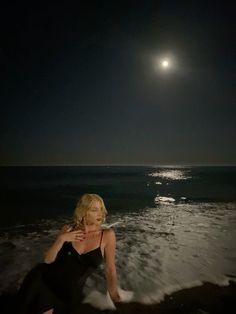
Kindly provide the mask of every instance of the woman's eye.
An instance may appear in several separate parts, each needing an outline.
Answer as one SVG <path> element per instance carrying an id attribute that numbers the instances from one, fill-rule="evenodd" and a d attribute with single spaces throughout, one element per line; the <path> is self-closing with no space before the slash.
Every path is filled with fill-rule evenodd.
<path id="1" fill-rule="evenodd" d="M 97 208 L 96 208 L 91 209 L 92 212 L 97 212 L 101 210 Z"/>

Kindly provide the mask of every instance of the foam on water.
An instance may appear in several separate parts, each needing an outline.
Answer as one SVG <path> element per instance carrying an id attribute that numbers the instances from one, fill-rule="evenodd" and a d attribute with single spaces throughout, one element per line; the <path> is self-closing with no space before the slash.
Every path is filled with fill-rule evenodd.
<path id="1" fill-rule="evenodd" d="M 206 281 L 222 285 L 227 285 L 229 280 L 236 280 L 236 245 L 234 240 L 236 236 L 236 204 L 232 203 L 212 204 L 208 203 L 190 204 L 161 203 L 155 207 L 142 209 L 133 212 L 110 214 L 107 223 L 104 227 L 113 227 L 117 236 L 117 254 L 116 261 L 120 289 L 135 292 L 132 296 L 124 292 L 124 298 L 147 304 L 157 302 L 163 299 L 164 295 L 185 288 L 200 285 Z M 53 241 L 60 226 L 66 221 L 62 220 L 58 221 L 43 221 L 29 231 L 23 226 L 14 230 L 6 230 L 2 231 L 0 242 L 0 250 L 1 254 L 0 265 L 2 271 L 0 275 L 0 293 L 14 291 L 19 285 L 27 271 L 36 264 L 43 261 L 43 253 Z M 107 308 L 113 309 L 106 296 L 106 284 L 103 264 L 94 274 L 89 277 L 84 289 L 88 302 L 102 309 Z M 103 294 L 104 300 L 99 303 Z"/>
<path id="2" fill-rule="evenodd" d="M 163 203 L 171 203 L 175 202 L 175 199 L 171 197 L 159 196 L 157 196 L 154 200 L 155 203 L 160 203 L 158 202 Z"/>

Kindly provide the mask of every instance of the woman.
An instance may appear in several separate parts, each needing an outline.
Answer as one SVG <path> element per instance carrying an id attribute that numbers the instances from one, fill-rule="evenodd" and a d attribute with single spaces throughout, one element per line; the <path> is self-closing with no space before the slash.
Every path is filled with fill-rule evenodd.
<path id="1" fill-rule="evenodd" d="M 76 310 L 81 303 L 83 296 L 82 289 L 88 276 L 105 260 L 105 273 L 107 284 L 107 289 L 113 302 L 120 302 L 120 297 L 118 293 L 117 279 L 115 261 L 116 239 L 113 229 L 102 229 L 101 225 L 105 220 L 107 212 L 102 198 L 96 194 L 85 194 L 80 197 L 75 209 L 73 219 L 73 223 L 64 226 L 55 241 L 45 254 L 44 263 L 37 266 L 26 276 L 21 287 L 18 295 L 19 301 L 18 313 L 37 313 L 41 314 L 64 313 L 76 313 Z"/>

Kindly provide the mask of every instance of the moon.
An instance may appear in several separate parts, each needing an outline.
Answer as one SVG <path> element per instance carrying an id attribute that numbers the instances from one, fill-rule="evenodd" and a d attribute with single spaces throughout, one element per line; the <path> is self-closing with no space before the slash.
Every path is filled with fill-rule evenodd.
<path id="1" fill-rule="evenodd" d="M 162 62 L 162 66 L 166 68 L 167 67 L 169 66 L 169 62 L 167 60 L 163 60 Z"/>
<path id="2" fill-rule="evenodd" d="M 169 53 L 170 54 L 158 55 L 153 55 L 153 63 L 155 71 L 157 71 L 157 73 L 166 73 L 166 75 L 173 73 L 177 68 L 176 65 L 175 56 Z"/>

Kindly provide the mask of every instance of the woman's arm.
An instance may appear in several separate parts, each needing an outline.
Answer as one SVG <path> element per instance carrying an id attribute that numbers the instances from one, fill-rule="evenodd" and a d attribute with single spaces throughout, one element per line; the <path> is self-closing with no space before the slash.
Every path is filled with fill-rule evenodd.
<path id="1" fill-rule="evenodd" d="M 44 258 L 44 262 L 48 264 L 49 264 L 55 261 L 56 258 L 59 251 L 63 245 L 65 241 L 80 241 L 82 240 L 84 236 L 84 232 L 80 231 L 71 231 L 72 228 L 68 225 L 64 225 L 57 237 L 55 241 L 45 254 Z"/>
<path id="2" fill-rule="evenodd" d="M 114 302 L 119 302 L 120 300 L 117 287 L 117 277 L 115 261 L 116 242 L 116 238 L 115 233 L 113 229 L 109 229 L 106 233 L 106 238 L 104 250 L 105 264 L 105 274 L 107 282 L 107 289 L 111 297 Z"/>
<path id="3" fill-rule="evenodd" d="M 48 264 L 49 264 L 55 261 L 57 255 L 62 246 L 63 246 L 64 243 L 65 242 L 58 237 L 57 237 L 55 241 L 47 251 L 45 254 L 44 258 L 44 262 Z"/>

